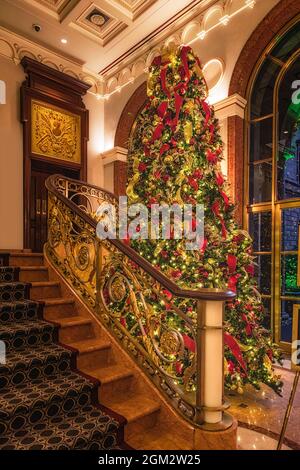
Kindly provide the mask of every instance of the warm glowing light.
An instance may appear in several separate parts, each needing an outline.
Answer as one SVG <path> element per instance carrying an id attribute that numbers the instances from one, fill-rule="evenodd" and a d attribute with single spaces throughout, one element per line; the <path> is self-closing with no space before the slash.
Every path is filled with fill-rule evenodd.
<path id="1" fill-rule="evenodd" d="M 206 35 L 206 30 L 205 32 L 204 30 L 200 32 L 196 35 L 200 38 L 199 39 L 203 40 L 204 39 Z"/>
<path id="2" fill-rule="evenodd" d="M 230 16 L 228 15 L 227 15 L 223 16 L 223 17 L 219 19 L 219 22 L 223 24 L 223 25 L 227 25 L 230 19 Z"/>
<path id="3" fill-rule="evenodd" d="M 62 44 L 67 44 L 67 42 L 68 42 L 66 38 L 62 38 L 61 41 Z"/>
<path id="4" fill-rule="evenodd" d="M 254 0 L 246 0 L 245 2 L 246 6 L 252 9 L 254 8 L 256 1 Z"/>

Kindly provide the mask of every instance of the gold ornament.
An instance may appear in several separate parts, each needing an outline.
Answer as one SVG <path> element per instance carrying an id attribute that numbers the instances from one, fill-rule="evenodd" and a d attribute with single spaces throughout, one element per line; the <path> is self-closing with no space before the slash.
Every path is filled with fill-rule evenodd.
<path id="1" fill-rule="evenodd" d="M 164 159 L 164 163 L 168 163 L 167 164 L 172 162 L 173 160 L 173 156 L 171 155 L 167 155 Z"/>
<path id="2" fill-rule="evenodd" d="M 175 198 L 177 202 L 179 205 L 183 205 L 184 203 L 181 197 L 181 189 L 180 186 L 176 193 Z"/>
<path id="3" fill-rule="evenodd" d="M 147 82 L 147 96 L 152 96 L 154 92 L 155 86 L 157 82 L 157 77 L 152 73 L 150 73 Z"/>
<path id="4" fill-rule="evenodd" d="M 173 65 L 175 63 L 178 48 L 174 42 L 170 42 L 169 44 L 164 46 L 162 49 L 162 53 L 161 58 L 162 56 L 162 62 L 166 62 L 170 61 Z"/>
<path id="5" fill-rule="evenodd" d="M 177 335 L 175 331 L 166 331 L 161 335 L 160 342 L 160 347 L 163 353 L 169 355 L 173 355 L 177 353 L 179 351 L 180 347 L 180 343 Z"/>
<path id="6" fill-rule="evenodd" d="M 137 182 L 138 182 L 139 178 L 139 174 L 137 173 L 135 173 L 128 185 L 127 188 L 126 193 L 129 198 L 130 202 L 136 202 L 139 200 L 139 196 L 134 192 L 134 187 Z"/>
<path id="7" fill-rule="evenodd" d="M 193 132 L 193 128 L 192 123 L 191 121 L 186 121 L 186 123 L 184 125 L 184 135 L 185 141 L 188 145 L 189 144 L 192 137 Z"/>

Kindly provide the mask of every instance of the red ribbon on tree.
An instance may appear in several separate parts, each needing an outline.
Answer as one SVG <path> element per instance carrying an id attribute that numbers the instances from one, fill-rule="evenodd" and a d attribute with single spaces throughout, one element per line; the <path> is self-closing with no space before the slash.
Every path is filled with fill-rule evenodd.
<path id="1" fill-rule="evenodd" d="M 196 345 L 194 340 L 192 338 L 185 334 L 182 334 L 182 336 L 184 343 L 185 347 L 191 351 L 191 352 L 195 353 L 196 349 Z"/>
<path id="2" fill-rule="evenodd" d="M 205 125 L 206 127 L 211 116 L 211 111 L 209 106 L 205 100 L 202 100 L 201 102 L 203 109 L 205 113 Z"/>
<path id="3" fill-rule="evenodd" d="M 217 154 L 211 151 L 212 150 L 207 150 L 206 155 L 207 160 L 208 162 L 213 164 L 217 163 Z"/>
<path id="4" fill-rule="evenodd" d="M 235 255 L 229 254 L 228 253 L 227 259 L 227 263 L 229 270 L 230 274 L 231 273 L 235 272 L 237 264 L 237 259 Z"/>
<path id="5" fill-rule="evenodd" d="M 223 177 L 220 173 L 217 173 L 215 174 L 216 178 L 216 182 L 218 186 L 222 186 L 224 182 L 224 178 Z"/>
<path id="6" fill-rule="evenodd" d="M 140 164 L 139 162 L 138 168 L 139 172 L 144 172 L 147 168 L 147 164 L 143 162 L 141 162 Z"/>
<path id="7" fill-rule="evenodd" d="M 235 292 L 236 292 L 236 286 L 238 279 L 236 275 L 229 277 L 228 286 L 228 288 Z"/>
<path id="8" fill-rule="evenodd" d="M 220 205 L 218 200 L 216 200 L 212 205 L 212 207 L 211 208 L 213 213 L 218 217 L 219 217 L 220 213 Z"/>
<path id="9" fill-rule="evenodd" d="M 204 253 L 206 249 L 208 242 L 208 240 L 206 239 L 204 239 L 201 247 L 201 252 Z"/>
<path id="10" fill-rule="evenodd" d="M 159 117 L 163 118 L 166 112 L 168 107 L 168 103 L 167 101 L 163 101 L 162 104 L 161 102 L 157 109 L 157 113 Z"/>
<path id="11" fill-rule="evenodd" d="M 254 276 L 255 272 L 255 268 L 253 264 L 250 264 L 245 267 L 246 272 L 252 276 Z"/>
<path id="12" fill-rule="evenodd" d="M 181 50 L 181 59 L 183 63 L 184 71 L 185 69 L 185 74 L 189 81 L 190 77 L 190 72 L 188 64 L 187 54 L 190 52 L 191 48 L 188 46 L 183 46 Z"/>
<path id="13" fill-rule="evenodd" d="M 160 125 L 159 123 L 155 129 L 154 129 L 152 137 L 152 142 L 155 142 L 153 141 L 157 140 L 161 137 L 164 127 L 164 126 L 161 122 Z"/>
<path id="14" fill-rule="evenodd" d="M 252 334 L 252 327 L 248 320 L 246 315 L 244 313 L 242 316 L 243 321 L 247 324 L 246 325 L 245 329 L 247 336 L 251 336 Z"/>
<path id="15" fill-rule="evenodd" d="M 226 210 L 228 208 L 230 204 L 229 203 L 229 198 L 225 192 L 224 191 L 220 191 L 220 193 L 224 201 L 225 206 Z"/>
<path id="16" fill-rule="evenodd" d="M 224 343 L 228 346 L 232 353 L 243 369 L 247 374 L 247 369 L 245 361 L 244 361 L 240 347 L 238 343 L 233 336 L 231 336 L 228 332 L 224 332 Z"/>
<path id="17" fill-rule="evenodd" d="M 227 237 L 227 231 L 224 221 L 222 217 L 219 217 L 221 225 L 222 236 L 225 240 Z"/>
<path id="18" fill-rule="evenodd" d="M 166 143 L 165 144 L 164 143 L 160 149 L 160 155 L 163 155 L 166 151 L 170 149 L 170 145 Z"/>
<path id="19" fill-rule="evenodd" d="M 220 204 L 218 200 L 212 204 L 212 211 L 219 220 L 221 224 L 221 225 L 222 236 L 225 240 L 227 236 L 227 230 L 223 219 L 220 213 Z"/>
<path id="20" fill-rule="evenodd" d="M 210 143 L 212 143 L 215 131 L 215 127 L 212 123 L 209 127 L 210 137 Z"/>
<path id="21" fill-rule="evenodd" d="M 175 93 L 175 109 L 176 113 L 173 122 L 173 124 L 176 128 L 178 121 L 179 115 L 183 102 L 183 97 L 181 96 L 177 93 Z"/>

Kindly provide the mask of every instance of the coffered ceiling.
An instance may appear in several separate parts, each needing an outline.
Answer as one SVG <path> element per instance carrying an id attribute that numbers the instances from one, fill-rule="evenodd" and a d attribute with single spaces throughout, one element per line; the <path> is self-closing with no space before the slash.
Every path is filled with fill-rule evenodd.
<path id="1" fill-rule="evenodd" d="M 122 56 L 137 45 L 146 37 L 170 22 L 172 18 L 182 14 L 186 14 L 186 9 L 191 9 L 201 4 L 212 4 L 215 0 L 72 0 L 0 0 L 0 25 L 18 34 L 77 62 L 93 72 L 98 73 L 115 61 L 119 61 Z"/>

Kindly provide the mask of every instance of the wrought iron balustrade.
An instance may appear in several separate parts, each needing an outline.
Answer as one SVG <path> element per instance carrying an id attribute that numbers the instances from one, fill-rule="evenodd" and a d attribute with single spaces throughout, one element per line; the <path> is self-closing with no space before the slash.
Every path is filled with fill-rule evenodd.
<path id="1" fill-rule="evenodd" d="M 180 288 L 129 246 L 118 239 L 101 240 L 96 236 L 97 208 L 104 202 L 114 205 L 117 213 L 118 200 L 113 194 L 89 184 L 57 175 L 48 177 L 46 184 L 48 191 L 48 241 L 45 247 L 47 257 L 86 304 L 95 311 L 101 321 L 111 332 L 179 412 L 192 423 L 212 430 L 223 429 L 231 425 L 230 416 L 223 412 L 226 407 L 223 400 L 223 365 L 224 359 L 222 330 L 224 302 L 234 296 L 234 292 L 215 289 L 188 290 Z M 178 307 L 178 299 L 185 299 L 186 305 L 195 305 L 195 315 L 190 315 Z"/>

